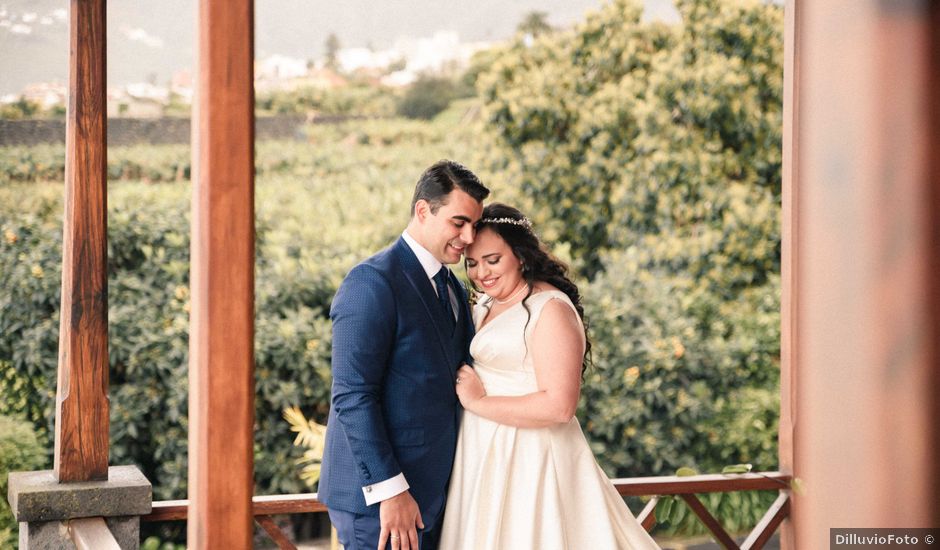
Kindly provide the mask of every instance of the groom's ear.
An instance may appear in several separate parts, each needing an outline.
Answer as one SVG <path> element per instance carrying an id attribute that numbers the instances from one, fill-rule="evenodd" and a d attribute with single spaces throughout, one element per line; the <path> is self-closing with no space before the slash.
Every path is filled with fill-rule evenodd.
<path id="1" fill-rule="evenodd" d="M 414 210 L 414 214 L 417 219 L 422 222 L 430 215 L 430 205 L 428 201 L 424 199 L 419 199 L 415 204 Z"/>

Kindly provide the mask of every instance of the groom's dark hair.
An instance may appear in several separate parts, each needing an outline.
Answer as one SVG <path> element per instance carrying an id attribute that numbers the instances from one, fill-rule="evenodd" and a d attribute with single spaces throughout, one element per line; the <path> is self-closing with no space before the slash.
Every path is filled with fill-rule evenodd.
<path id="1" fill-rule="evenodd" d="M 417 182 L 411 206 L 411 214 L 414 215 L 416 203 L 420 200 L 425 200 L 429 203 L 432 213 L 436 213 L 442 205 L 446 204 L 446 196 L 453 191 L 455 187 L 460 189 L 482 204 L 490 192 L 474 173 L 460 163 L 446 159 L 437 162 L 425 170 Z"/>

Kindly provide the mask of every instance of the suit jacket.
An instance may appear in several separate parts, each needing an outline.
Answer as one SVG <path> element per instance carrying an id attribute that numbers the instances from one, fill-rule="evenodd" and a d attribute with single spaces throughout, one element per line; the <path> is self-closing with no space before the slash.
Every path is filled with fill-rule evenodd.
<path id="1" fill-rule="evenodd" d="M 343 281 L 334 298 L 330 313 L 333 323 L 332 356 L 332 396 L 318 496 L 328 507 L 378 517 L 379 505 L 366 506 L 362 488 L 403 473 L 418 504 L 425 526 L 433 526 L 442 511 L 454 458 L 459 418 L 459 405 L 454 386 L 456 371 L 462 362 L 469 362 L 469 343 L 474 331 L 465 290 L 452 273 L 449 281 L 458 298 L 456 326 L 447 320 L 431 281 L 406 242 L 400 238 L 396 243 L 354 267 Z"/>

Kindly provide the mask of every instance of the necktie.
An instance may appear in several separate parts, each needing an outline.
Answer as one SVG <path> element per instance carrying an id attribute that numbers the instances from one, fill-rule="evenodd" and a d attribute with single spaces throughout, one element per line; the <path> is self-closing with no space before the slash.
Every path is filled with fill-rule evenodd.
<path id="1" fill-rule="evenodd" d="M 444 311 L 446 316 L 453 326 L 455 321 L 450 299 L 450 295 L 448 289 L 448 271 L 446 267 L 442 267 L 440 271 L 433 277 L 437 291 L 439 301 Z"/>

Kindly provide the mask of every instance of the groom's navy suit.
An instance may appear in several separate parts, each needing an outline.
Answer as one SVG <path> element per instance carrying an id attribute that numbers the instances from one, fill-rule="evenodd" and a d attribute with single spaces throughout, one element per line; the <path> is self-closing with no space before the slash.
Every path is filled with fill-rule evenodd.
<path id="1" fill-rule="evenodd" d="M 425 526 L 430 529 L 439 522 L 446 497 L 446 490 L 454 458 L 460 412 L 454 386 L 456 371 L 462 362 L 469 362 L 469 342 L 474 332 L 465 291 L 452 273 L 448 281 L 456 299 L 456 321 L 448 319 L 429 278 L 408 244 L 402 239 L 352 269 L 336 293 L 330 313 L 333 323 L 332 369 L 333 373 L 332 398 L 318 496 L 329 508 L 374 517 L 377 524 L 380 505 L 367 506 L 362 489 L 402 473 L 418 506 Z"/>

